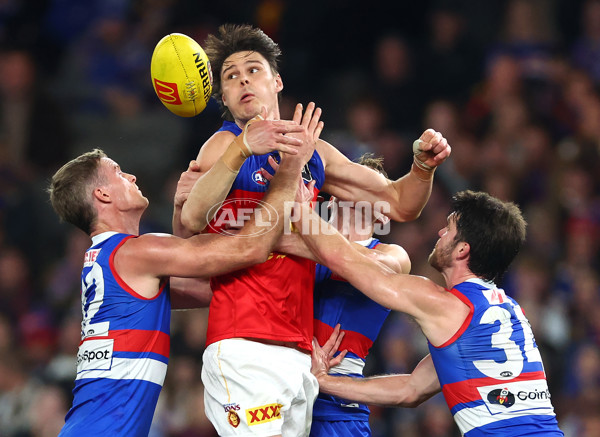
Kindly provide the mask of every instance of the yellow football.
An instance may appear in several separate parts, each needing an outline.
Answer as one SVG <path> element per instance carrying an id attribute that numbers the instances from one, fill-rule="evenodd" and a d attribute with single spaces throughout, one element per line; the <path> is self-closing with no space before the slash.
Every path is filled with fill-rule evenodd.
<path id="1" fill-rule="evenodd" d="M 192 117 L 201 113 L 206 107 L 212 92 L 212 74 L 209 61 L 202 47 L 194 40 L 185 34 L 173 33 L 162 38 L 155 47 L 151 61 L 151 76 L 154 89 L 159 99 L 170 111 L 179 116 L 186 117 Z"/>

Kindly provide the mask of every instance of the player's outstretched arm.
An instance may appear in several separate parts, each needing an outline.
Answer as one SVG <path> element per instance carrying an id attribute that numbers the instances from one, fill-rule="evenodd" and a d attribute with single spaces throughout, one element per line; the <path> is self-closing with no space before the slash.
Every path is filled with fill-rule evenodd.
<path id="1" fill-rule="evenodd" d="M 387 215 L 393 220 L 403 222 L 417 219 L 430 197 L 435 169 L 450 155 L 451 149 L 443 135 L 431 129 L 427 129 L 415 143 L 413 150 L 415 155 L 413 164 L 410 171 L 402 177 L 394 181 L 389 180 L 379 173 L 372 169 L 352 162 L 331 145 L 323 141 L 319 142 L 317 150 L 321 155 L 325 163 L 326 178 L 322 190 L 340 198 L 351 201 L 367 201 L 373 203 L 380 201 L 386 202 L 390 209 Z"/>
<path id="2" fill-rule="evenodd" d="M 411 268 L 411 262 L 407 253 L 401 246 L 393 244 L 383 244 L 374 249 L 369 249 L 357 243 L 351 242 L 352 247 L 360 253 L 376 261 L 389 268 L 392 272 L 399 273 L 409 273 Z M 293 232 L 294 233 L 285 234 L 281 236 L 274 249 L 279 252 L 304 258 L 323 264 L 316 254 L 312 252 L 299 233 Z"/>
<path id="3" fill-rule="evenodd" d="M 381 263 L 357 251 L 335 228 L 321 219 L 309 206 L 303 205 L 299 207 L 300 213 L 299 221 L 296 225 L 303 239 L 312 252 L 328 267 L 336 274 L 344 278 L 356 288 L 373 300 L 390 309 L 403 312 L 413 317 L 429 340 L 435 345 L 443 344 L 453 333 L 448 331 L 448 325 L 458 328 L 468 313 L 468 308 L 460 300 L 430 279 L 420 276 L 396 273 Z"/>
<path id="4" fill-rule="evenodd" d="M 175 198 L 175 207 L 173 223 L 174 230 L 183 228 L 192 233 L 201 232 L 212 218 L 209 212 L 216 212 L 229 191 L 243 163 L 249 156 L 269 153 L 273 151 L 278 151 L 288 154 L 297 154 L 301 143 L 299 139 L 290 134 L 303 132 L 303 127 L 295 120 L 265 120 L 266 112 L 263 107 L 263 113 L 248 122 L 240 135 L 236 136 L 230 132 L 216 132 L 202 147 L 197 158 L 198 166 L 198 180 L 187 196 L 185 191 L 178 188 Z M 302 105 L 296 108 L 302 115 Z"/>
<path id="5" fill-rule="evenodd" d="M 206 306 L 210 300 L 209 288 L 200 280 L 194 283 L 189 278 L 216 276 L 266 261 L 283 228 L 285 203 L 293 201 L 301 174 L 301 158 L 297 158 L 295 164 L 290 160 L 282 164 L 284 170 L 274 179 L 264 200 L 264 205 L 258 208 L 237 235 L 229 236 L 218 234 L 198 234 L 186 239 L 167 234 L 146 234 L 127 240 L 116 252 L 114 258 L 114 266 L 117 273 L 128 286 L 143 297 L 150 298 L 155 296 L 162 282 L 169 277 L 173 277 L 172 286 L 174 290 L 174 307 L 179 308 Z M 254 220 L 255 215 L 261 215 L 261 220 Z M 266 217 L 271 217 L 272 221 L 266 221 Z"/>
<path id="6" fill-rule="evenodd" d="M 411 374 L 400 374 L 376 376 L 364 378 L 359 378 L 329 375 L 329 369 L 335 366 L 334 354 L 339 346 L 339 342 L 335 337 L 339 335 L 339 327 L 336 327 L 329 340 L 322 347 L 313 339 L 312 363 L 311 372 L 318 378 L 319 388 L 321 392 L 357 402 L 395 407 L 415 407 L 442 390 L 430 355 L 426 356 L 417 366 Z"/>
<path id="7" fill-rule="evenodd" d="M 282 232 L 285 221 L 286 203 L 292 203 L 296 197 L 302 168 L 311 155 L 323 125 L 319 121 L 320 111 L 314 111 L 314 106 L 301 115 L 301 133 L 295 133 L 301 144 L 296 154 L 283 154 L 281 161 L 281 169 L 271 182 L 269 189 L 261 204 L 236 236 L 228 236 L 216 234 L 201 234 L 185 239 L 171 235 L 149 234 L 127 240 L 115 254 L 114 263 L 117 272 L 127 284 L 135 290 L 145 290 L 149 293 L 156 293 L 158 282 L 168 277 L 208 277 L 225 273 L 265 261 Z M 261 219 L 253 219 L 260 215 Z"/>

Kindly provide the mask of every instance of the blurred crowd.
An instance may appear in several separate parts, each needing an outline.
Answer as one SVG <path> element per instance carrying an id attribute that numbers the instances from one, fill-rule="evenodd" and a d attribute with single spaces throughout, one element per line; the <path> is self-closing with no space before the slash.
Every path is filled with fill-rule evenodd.
<path id="1" fill-rule="evenodd" d="M 324 137 L 353 160 L 367 151 L 384 157 L 390 178 L 400 177 L 410 169 L 412 141 L 427 127 L 441 131 L 452 146 L 452 157 L 437 170 L 433 194 L 421 217 L 412 223 L 394 224 L 382 241 L 402 245 L 412 258 L 413 272 L 441 279 L 425 261 L 446 219 L 450 194 L 463 189 L 483 190 L 520 205 L 529 224 L 527 244 L 500 285 L 524 307 L 542 353 L 559 424 L 567 436 L 590 437 L 600 433 L 600 0 L 431 0 L 415 2 L 336 0 L 231 0 L 227 2 L 183 0 L 0 0 L 0 437 L 55 437 L 70 406 L 81 320 L 80 279 L 83 253 L 90 244 L 87 235 L 57 221 L 44 191 L 52 174 L 68 159 L 99 146 L 133 175 L 151 203 L 142 223 L 142 232 L 171 231 L 172 200 L 177 180 L 204 141 L 220 126 L 219 108 L 213 101 L 201 115 L 187 120 L 169 113 L 154 95 L 149 72 L 151 53 L 161 37 L 172 32 L 185 33 L 200 42 L 224 22 L 257 24 L 282 47 L 283 117 L 289 117 L 295 103 L 314 101 L 323 108 Z M 150 436 L 155 437 L 206 437 L 216 435 L 203 413 L 203 390 L 200 378 L 207 309 L 173 312 L 171 360 Z M 459 435 L 441 395 L 414 409 L 371 408 L 374 437 L 451 437 Z M 409 318 L 393 313 L 367 362 L 366 373 L 410 372 L 427 351 L 424 338 Z"/>

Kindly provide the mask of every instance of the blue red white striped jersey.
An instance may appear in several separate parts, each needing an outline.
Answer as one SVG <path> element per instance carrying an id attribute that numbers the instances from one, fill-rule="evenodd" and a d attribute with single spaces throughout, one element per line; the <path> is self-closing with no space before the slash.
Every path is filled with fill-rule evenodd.
<path id="1" fill-rule="evenodd" d="M 60 436 L 142 436 L 147 437 L 159 395 L 165 378 L 169 356 L 170 334 L 170 300 L 167 282 L 155 298 L 149 299 L 140 296 L 125 283 L 115 271 L 113 262 L 115 253 L 124 242 L 135 236 L 111 232 L 107 232 L 93 237 L 93 244 L 85 254 L 82 275 L 82 338 L 77 355 L 77 374 L 75 383 L 73 404 L 67 415 Z"/>
<path id="2" fill-rule="evenodd" d="M 341 277 L 333 273 L 325 266 L 318 264 L 315 284 L 314 329 L 315 336 L 321 345 L 325 343 L 338 322 L 345 335 L 338 350 L 348 350 L 347 355 L 338 366 L 330 370 L 330 374 L 362 377 L 366 358 L 390 311 L 366 296 Z M 337 397 L 325 394 L 319 394 L 313 409 L 313 418 L 317 420 L 368 420 L 369 410 L 366 405 L 348 401 Z M 359 243 L 370 249 L 374 248 L 380 243 L 378 239 L 372 238 Z"/>
<path id="3" fill-rule="evenodd" d="M 227 274 L 210 278 L 213 295 L 210 306 L 207 333 L 207 345 L 224 339 L 240 337 L 295 342 L 299 347 L 310 351 L 312 347 L 313 327 L 313 287 L 315 263 L 304 258 L 273 252 L 266 262 Z M 261 168 L 272 171 L 267 159 L 269 155 L 254 155 L 247 158 L 241 168 L 223 205 L 209 225 L 209 232 L 220 232 L 231 218 L 239 225 L 238 221 L 243 209 L 246 217 L 255 209 L 267 190 L 270 182 L 261 175 Z M 316 150 L 302 172 L 305 181 L 316 180 L 315 196 L 324 183 L 324 165 Z M 221 130 L 240 134 L 241 130 L 236 124 L 225 121 Z M 271 154 L 278 161 L 278 151 Z"/>
<path id="4" fill-rule="evenodd" d="M 446 401 L 461 432 L 468 437 L 495 435 L 510 436 L 564 436 L 558 426 L 551 401 L 542 360 L 529 323 L 520 306 L 492 283 L 477 279 L 471 279 L 455 286 L 450 292 L 463 301 L 471 310 L 463 325 L 455 335 L 443 345 L 436 347 L 429 344 L 431 354 Z"/>

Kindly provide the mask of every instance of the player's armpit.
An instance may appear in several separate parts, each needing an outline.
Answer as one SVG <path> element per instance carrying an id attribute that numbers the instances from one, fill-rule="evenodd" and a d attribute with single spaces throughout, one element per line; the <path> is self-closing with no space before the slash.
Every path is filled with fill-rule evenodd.
<path id="1" fill-rule="evenodd" d="M 170 279 L 171 309 L 188 309 L 209 307 L 212 297 L 212 290 L 210 286 L 210 282 L 208 278 L 186 278 L 172 277 Z"/>

